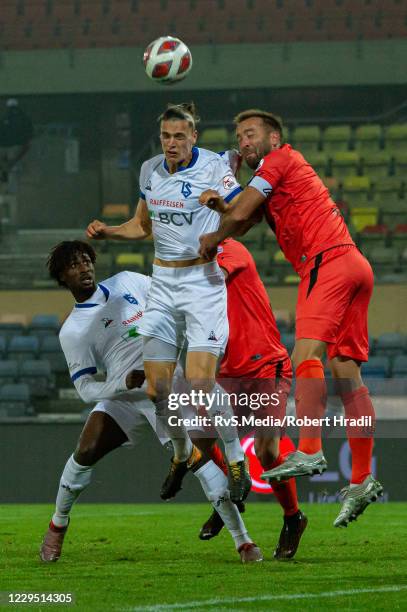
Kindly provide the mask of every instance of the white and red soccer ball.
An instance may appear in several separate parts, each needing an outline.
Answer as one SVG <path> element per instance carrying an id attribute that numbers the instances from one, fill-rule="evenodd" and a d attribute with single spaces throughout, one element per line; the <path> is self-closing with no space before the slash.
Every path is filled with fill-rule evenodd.
<path id="1" fill-rule="evenodd" d="M 165 36 L 157 39 L 148 45 L 144 53 L 143 61 L 147 76 L 157 83 L 168 84 L 175 83 L 185 78 L 192 68 L 192 56 L 190 50 L 180 39 L 170 36 Z"/>

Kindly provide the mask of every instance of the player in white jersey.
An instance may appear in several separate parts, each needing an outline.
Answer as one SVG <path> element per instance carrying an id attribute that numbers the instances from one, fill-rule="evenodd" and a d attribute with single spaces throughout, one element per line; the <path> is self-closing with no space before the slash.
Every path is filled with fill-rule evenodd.
<path id="1" fill-rule="evenodd" d="M 140 197 L 135 216 L 129 221 L 119 226 L 111 227 L 97 220 L 89 224 L 86 235 L 93 239 L 143 239 L 152 234 L 155 242 L 155 254 L 152 283 L 145 315 L 138 329 L 144 337 L 144 363 L 149 395 L 161 416 L 167 413 L 167 400 L 179 351 L 186 337 L 188 344 L 185 374 L 193 390 L 222 396 L 222 389 L 217 389 L 215 374 L 219 355 L 226 343 L 228 333 L 225 280 L 215 258 L 209 262 L 199 256 L 199 235 L 217 228 L 219 223 L 218 213 L 200 205 L 199 198 L 203 190 L 211 188 L 218 190 L 227 202 L 233 203 L 241 190 L 231 169 L 218 154 L 196 147 L 197 135 L 194 105 L 170 105 L 159 118 L 161 142 L 163 153 L 145 162 L 142 166 L 140 176 Z M 232 500 L 238 502 L 246 498 L 251 486 L 236 428 L 223 426 L 217 429 L 225 445 L 225 451 L 229 466 L 229 480 Z M 172 436 L 175 452 L 170 472 L 162 488 L 161 495 L 165 500 L 173 497 L 180 488 L 183 475 L 200 458 L 200 451 L 193 446 L 185 431 L 179 426 L 176 439 Z M 226 407 L 213 404 L 213 411 L 226 413 Z"/>
<path id="2" fill-rule="evenodd" d="M 76 300 L 71 313 L 61 328 L 60 339 L 72 380 L 81 398 L 86 402 L 98 402 L 87 420 L 74 453 L 68 460 L 62 474 L 56 501 L 56 508 L 40 550 L 41 559 L 46 562 L 57 561 L 61 554 L 64 537 L 68 527 L 70 510 L 80 493 L 89 485 L 95 463 L 108 453 L 124 444 L 134 443 L 138 427 L 147 421 L 156 430 L 155 407 L 140 388 L 144 381 L 141 338 L 138 333 L 138 326 L 142 320 L 151 279 L 145 275 L 128 272 L 122 272 L 96 285 L 94 272 L 95 252 L 89 244 L 81 241 L 67 241 L 59 244 L 52 251 L 48 261 L 49 273 L 59 284 L 68 288 Z M 221 512 L 243 562 L 261 560 L 261 552 L 252 542 L 234 504 L 230 501 L 226 477 L 213 462 L 202 460 L 195 472 L 209 501 Z M 96 381 L 94 377 L 99 368 L 106 372 L 106 381 Z M 160 437 L 162 443 L 169 439 Z"/>

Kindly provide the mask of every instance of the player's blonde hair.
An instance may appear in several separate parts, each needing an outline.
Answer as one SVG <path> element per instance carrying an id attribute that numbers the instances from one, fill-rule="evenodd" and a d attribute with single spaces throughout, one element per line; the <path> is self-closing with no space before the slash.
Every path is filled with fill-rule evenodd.
<path id="1" fill-rule="evenodd" d="M 161 123 L 162 121 L 173 120 L 183 120 L 187 121 L 190 127 L 194 130 L 196 130 L 196 127 L 200 120 L 199 116 L 198 116 L 194 102 L 185 102 L 187 103 L 173 104 L 169 103 L 166 110 L 158 117 L 158 122 Z"/>
<path id="2" fill-rule="evenodd" d="M 237 125 L 243 121 L 250 118 L 257 117 L 262 119 L 263 121 L 271 130 L 279 132 L 281 139 L 283 135 L 283 123 L 280 117 L 269 112 L 258 109 L 248 109 L 237 114 L 234 119 L 234 124 Z"/>

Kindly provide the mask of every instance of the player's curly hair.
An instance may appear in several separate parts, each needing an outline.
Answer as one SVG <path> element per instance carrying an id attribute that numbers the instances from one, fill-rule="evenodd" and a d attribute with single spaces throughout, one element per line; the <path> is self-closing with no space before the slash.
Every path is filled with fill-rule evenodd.
<path id="1" fill-rule="evenodd" d="M 60 286 L 66 286 L 60 277 L 63 272 L 71 263 L 74 257 L 78 254 L 87 254 L 94 265 L 96 258 L 96 253 L 92 246 L 86 242 L 79 240 L 73 240 L 71 241 L 63 241 L 54 246 L 51 250 L 46 263 L 50 277 L 57 281 Z"/>
<path id="2" fill-rule="evenodd" d="M 162 121 L 173 120 L 186 120 L 192 129 L 196 130 L 196 127 L 200 120 L 200 117 L 198 116 L 195 104 L 191 101 L 192 102 L 188 102 L 177 104 L 169 103 L 165 111 L 159 115 L 157 122 L 161 123 Z"/>
<path id="3" fill-rule="evenodd" d="M 237 125 L 243 121 L 250 118 L 257 117 L 261 118 L 266 125 L 271 128 L 271 130 L 279 132 L 281 139 L 283 135 L 283 123 L 281 118 L 274 114 L 269 112 L 258 109 L 248 109 L 237 114 L 234 119 L 234 124 Z"/>

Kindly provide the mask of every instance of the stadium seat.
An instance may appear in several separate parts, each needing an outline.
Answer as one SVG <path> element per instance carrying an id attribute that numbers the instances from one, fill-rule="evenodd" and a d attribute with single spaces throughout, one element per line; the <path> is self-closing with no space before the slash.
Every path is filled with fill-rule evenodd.
<path id="1" fill-rule="evenodd" d="M 26 384 L 20 383 L 15 384 L 7 384 L 0 388 L 0 415 L 10 417 L 17 417 L 30 416 L 33 414 L 33 410 L 30 404 L 30 393 L 29 388 Z"/>
<path id="2" fill-rule="evenodd" d="M 407 146 L 405 151 L 395 152 L 394 157 L 394 175 L 401 178 L 402 180 L 406 181 L 407 175 Z"/>
<path id="3" fill-rule="evenodd" d="M 391 177 L 382 178 L 377 181 L 373 181 L 376 194 L 385 194 L 389 197 L 400 197 L 402 189 L 402 180 L 398 177 L 391 176 Z"/>
<path id="4" fill-rule="evenodd" d="M 42 337 L 39 354 L 39 359 L 49 361 L 52 373 L 61 374 L 65 374 L 67 371 L 67 365 L 58 337 L 54 335 Z"/>
<path id="5" fill-rule="evenodd" d="M 407 123 L 401 123 L 399 124 L 393 124 L 385 128 L 385 147 L 390 151 L 399 150 L 403 150 L 407 151 Z"/>
<path id="6" fill-rule="evenodd" d="M 255 261 L 258 270 L 270 271 L 271 266 L 272 268 L 271 259 L 271 255 L 268 250 L 258 250 L 252 249 L 251 253 Z"/>
<path id="7" fill-rule="evenodd" d="M 390 359 L 386 356 L 375 356 L 370 358 L 368 362 L 362 364 L 362 375 L 367 378 L 385 378 L 389 376 L 390 370 Z"/>
<path id="8" fill-rule="evenodd" d="M 366 176 L 347 176 L 343 181 L 343 189 L 342 191 L 344 199 L 353 206 L 360 206 L 367 205 L 370 188 L 370 179 Z"/>
<path id="9" fill-rule="evenodd" d="M 392 246 L 397 249 L 398 253 L 403 253 L 407 247 L 407 223 L 405 224 L 400 224 L 395 227 L 392 236 Z M 407 220 L 407 214 L 406 217 Z"/>
<path id="10" fill-rule="evenodd" d="M 397 251 L 390 247 L 383 247 L 377 246 L 372 249 L 369 255 L 369 259 L 377 273 L 394 271 L 398 264 L 399 257 Z"/>
<path id="11" fill-rule="evenodd" d="M 200 136 L 199 143 L 200 146 L 217 152 L 223 151 L 229 148 L 229 143 L 230 141 L 229 134 L 226 128 L 209 128 L 204 130 Z"/>
<path id="12" fill-rule="evenodd" d="M 399 198 L 399 199 L 390 203 L 388 202 L 381 207 L 381 221 L 390 227 L 393 231 L 397 226 L 405 224 L 407 217 L 407 198 Z"/>
<path id="13" fill-rule="evenodd" d="M 404 353 L 407 347 L 407 341 L 406 336 L 400 333 L 394 332 L 389 333 L 384 333 L 380 335 L 377 339 L 376 346 L 376 355 L 384 356 L 393 356 L 400 355 Z"/>
<path id="14" fill-rule="evenodd" d="M 339 125 L 335 126 L 331 126 L 326 128 L 323 134 L 323 150 L 329 153 L 348 150 L 351 138 L 351 127 L 348 125 Z"/>
<path id="15" fill-rule="evenodd" d="M 313 152 L 304 152 L 304 156 L 306 160 L 320 176 L 325 176 L 327 172 L 328 168 L 328 158 L 325 152 L 321 151 Z"/>
<path id="16" fill-rule="evenodd" d="M 307 126 L 299 127 L 295 128 L 292 132 L 292 138 L 295 148 L 302 152 L 306 158 L 310 153 L 318 151 L 320 146 L 321 134 L 321 130 L 319 126 L 315 125 L 313 126 Z"/>
<path id="17" fill-rule="evenodd" d="M 18 376 L 18 362 L 14 360 L 0 360 L 0 386 L 6 384 L 13 384 L 17 382 Z"/>
<path id="18" fill-rule="evenodd" d="M 105 204 L 102 210 L 102 220 L 111 225 L 121 224 L 126 221 L 130 218 L 130 208 L 129 204 Z"/>
<path id="19" fill-rule="evenodd" d="M 377 225 L 379 213 L 378 209 L 373 207 L 360 208 L 356 207 L 351 209 L 350 214 L 350 220 L 353 227 L 355 231 L 359 232 L 363 230 L 366 226 L 373 225 Z"/>
<path id="20" fill-rule="evenodd" d="M 380 150 L 382 138 L 382 126 L 378 124 L 366 124 L 357 127 L 355 131 L 355 149 L 362 153 L 367 152 L 371 153 Z"/>
<path id="21" fill-rule="evenodd" d="M 0 359 L 4 359 L 2 358 L 5 357 L 7 349 L 7 338 L 2 335 L 0 337 Z"/>
<path id="22" fill-rule="evenodd" d="M 34 336 L 13 336 L 10 341 L 8 351 L 8 356 L 10 359 L 14 359 L 20 362 L 27 359 L 34 359 L 37 357 L 39 346 L 39 339 Z"/>
<path id="23" fill-rule="evenodd" d="M 53 384 L 53 380 L 51 372 L 51 366 L 48 360 L 27 360 L 20 364 L 19 377 L 19 381 L 28 385 L 32 397 L 39 398 L 44 398 L 49 397 Z"/>
<path id="24" fill-rule="evenodd" d="M 393 377 L 407 377 L 407 355 L 397 355 L 393 361 L 392 372 Z"/>
<path id="25" fill-rule="evenodd" d="M 35 335 L 38 337 L 51 334 L 53 333 L 57 334 L 60 327 L 60 323 L 58 315 L 52 314 L 39 314 L 34 316 L 29 326 L 28 330 L 30 335 Z"/>
<path id="26" fill-rule="evenodd" d="M 109 252 L 105 253 L 97 253 L 97 259 L 96 268 L 98 280 L 102 280 L 107 278 L 112 275 L 113 259 L 113 255 Z"/>
<path id="27" fill-rule="evenodd" d="M 370 152 L 367 151 L 363 152 L 362 163 L 363 174 L 369 176 L 372 182 L 377 182 L 381 178 L 387 177 L 390 173 L 391 167 L 391 154 L 387 151 L 376 151 Z"/>
<path id="28" fill-rule="evenodd" d="M 0 335 L 4 337 L 6 340 L 10 340 L 13 336 L 22 335 L 25 330 L 24 326 L 20 323 L 0 323 Z"/>
<path id="29" fill-rule="evenodd" d="M 117 271 L 122 270 L 132 270 L 138 272 L 144 269 L 144 257 L 143 253 L 120 253 L 116 256 L 115 265 Z"/>
<path id="30" fill-rule="evenodd" d="M 338 180 L 343 181 L 345 178 L 357 175 L 359 168 L 359 153 L 355 151 L 337 151 L 332 154 L 331 161 L 331 169 L 332 175 L 336 177 Z"/>
<path id="31" fill-rule="evenodd" d="M 385 247 L 387 243 L 389 232 L 387 226 L 383 225 L 375 225 L 371 226 L 366 226 L 362 231 L 359 236 L 359 242 L 362 249 L 365 254 L 369 254 L 373 247 Z"/>
<path id="32" fill-rule="evenodd" d="M 321 176 L 320 178 L 324 184 L 328 189 L 333 199 L 336 201 L 338 197 L 339 191 L 339 181 L 336 177 L 328 176 Z"/>

